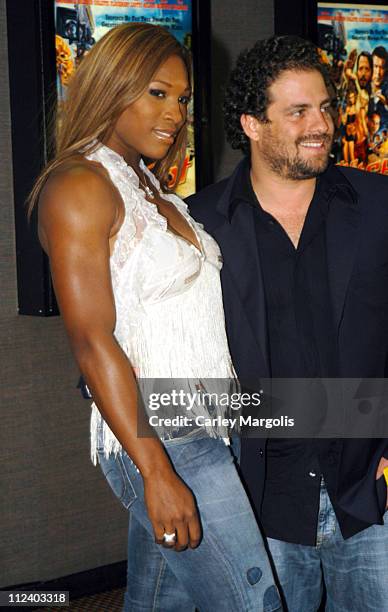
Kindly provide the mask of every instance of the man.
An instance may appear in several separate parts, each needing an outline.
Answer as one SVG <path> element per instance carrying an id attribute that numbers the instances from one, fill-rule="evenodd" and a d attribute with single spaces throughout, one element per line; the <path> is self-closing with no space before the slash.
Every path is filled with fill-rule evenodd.
<path id="1" fill-rule="evenodd" d="M 368 118 L 367 122 L 369 137 L 372 141 L 375 135 L 379 132 L 381 125 L 381 120 L 380 116 L 376 113 L 372 113 Z"/>
<path id="2" fill-rule="evenodd" d="M 376 161 L 376 157 L 378 157 L 378 153 L 377 149 L 381 141 L 381 138 L 379 132 L 381 125 L 381 118 L 379 114 L 375 112 L 371 112 L 373 113 L 368 117 L 367 121 L 368 133 L 368 147 L 367 151 L 368 159 L 368 163 L 373 163 L 371 162 Z"/>
<path id="3" fill-rule="evenodd" d="M 385 125 L 388 114 L 388 105 L 385 78 L 386 74 L 387 50 L 382 46 L 377 46 L 372 53 L 372 58 L 373 68 L 371 84 L 371 92 L 368 111 L 369 115 L 376 113 L 383 118 L 383 122 Z"/>
<path id="4" fill-rule="evenodd" d="M 374 49 L 372 56 L 373 69 L 372 78 L 372 91 L 375 91 L 381 89 L 385 78 L 386 67 L 387 57 L 387 51 L 383 46 L 379 46 Z"/>
<path id="5" fill-rule="evenodd" d="M 224 261 L 222 275 L 226 323 L 232 358 L 243 387 L 260 389 L 263 379 L 385 378 L 388 367 L 388 206 L 383 200 L 386 178 L 352 169 L 327 166 L 334 129 L 325 76 L 314 46 L 300 38 L 287 36 L 261 41 L 239 57 L 226 93 L 225 112 L 226 133 L 230 144 L 246 153 L 231 177 L 189 198 L 190 211 L 219 242 Z M 241 471 L 266 536 L 289 612 L 313 612 L 319 608 L 324 574 L 329 611 L 341 612 L 388 611 L 388 522 L 382 527 L 388 492 L 382 471 L 388 466 L 388 439 L 242 439 Z M 314 420 L 318 407 L 313 404 L 306 407 Z M 360 400 L 359 409 L 370 409 Z"/>
<path id="6" fill-rule="evenodd" d="M 367 124 L 368 128 L 369 142 L 372 143 L 374 142 L 375 138 L 379 131 L 381 126 L 381 117 L 376 113 L 372 113 L 369 117 L 368 115 Z"/>
<path id="7" fill-rule="evenodd" d="M 372 58 L 369 52 L 362 51 L 358 56 L 357 60 L 356 73 L 359 85 L 362 89 L 366 89 L 370 92 L 370 85 L 372 74 L 373 69 Z"/>

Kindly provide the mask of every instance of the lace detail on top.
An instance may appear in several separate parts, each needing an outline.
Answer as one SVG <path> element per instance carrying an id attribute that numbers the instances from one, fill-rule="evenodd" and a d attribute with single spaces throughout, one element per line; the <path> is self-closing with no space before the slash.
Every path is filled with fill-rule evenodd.
<path id="1" fill-rule="evenodd" d="M 116 311 L 115 336 L 131 362 L 142 390 L 142 379 L 157 379 L 187 379 L 187 388 L 194 393 L 199 385 L 204 392 L 214 393 L 232 392 L 235 378 L 227 343 L 219 273 L 222 266 L 221 254 L 217 243 L 189 215 L 186 204 L 174 194 L 163 194 L 163 198 L 177 208 L 195 233 L 200 249 L 168 229 L 167 219 L 160 214 L 156 205 L 146 199 L 137 175 L 121 156 L 102 144 L 86 158 L 103 164 L 120 194 L 125 205 L 125 218 L 116 238 L 110 260 L 112 282 Z M 103 433 L 104 453 L 120 452 L 121 446 L 93 404 L 91 429 L 92 445 L 92 459 L 96 462 L 97 430 Z M 227 429 L 221 426 L 207 426 L 208 435 L 227 437 Z M 141 160 L 140 167 L 159 192 L 161 187 L 158 181 Z M 192 415 L 210 416 L 206 407 L 197 405 L 192 408 Z M 159 432 L 162 438 L 174 436 L 174 427 L 165 427 Z M 216 415 L 224 416 L 226 408 L 217 408 Z"/>

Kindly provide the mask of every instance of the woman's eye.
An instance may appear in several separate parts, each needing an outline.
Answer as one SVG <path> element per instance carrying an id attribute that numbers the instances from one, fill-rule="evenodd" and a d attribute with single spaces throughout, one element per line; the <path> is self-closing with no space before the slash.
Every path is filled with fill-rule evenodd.
<path id="1" fill-rule="evenodd" d="M 181 104 L 188 105 L 190 101 L 191 96 L 180 96 L 179 99 L 179 101 Z"/>
<path id="2" fill-rule="evenodd" d="M 156 97 L 163 97 L 165 96 L 165 92 L 162 90 L 153 88 L 149 90 L 149 94 Z"/>

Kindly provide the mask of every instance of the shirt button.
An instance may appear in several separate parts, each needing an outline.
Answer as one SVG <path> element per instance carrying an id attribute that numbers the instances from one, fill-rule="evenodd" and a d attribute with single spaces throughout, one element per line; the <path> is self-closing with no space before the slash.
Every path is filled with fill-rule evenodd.
<path id="1" fill-rule="evenodd" d="M 264 452 L 262 448 L 260 448 L 259 451 L 259 456 L 262 457 L 264 456 Z"/>
<path id="2" fill-rule="evenodd" d="M 309 476 L 313 478 L 316 477 L 317 474 L 315 473 L 317 472 L 311 471 L 309 472 Z"/>

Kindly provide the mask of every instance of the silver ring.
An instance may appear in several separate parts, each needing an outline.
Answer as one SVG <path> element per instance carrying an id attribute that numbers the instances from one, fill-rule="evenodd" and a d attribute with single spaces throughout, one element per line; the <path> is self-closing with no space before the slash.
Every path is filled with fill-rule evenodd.
<path id="1" fill-rule="evenodd" d="M 171 543 L 175 541 L 176 537 L 176 536 L 175 532 L 171 533 L 164 533 L 163 537 L 163 541 L 166 543 Z"/>

